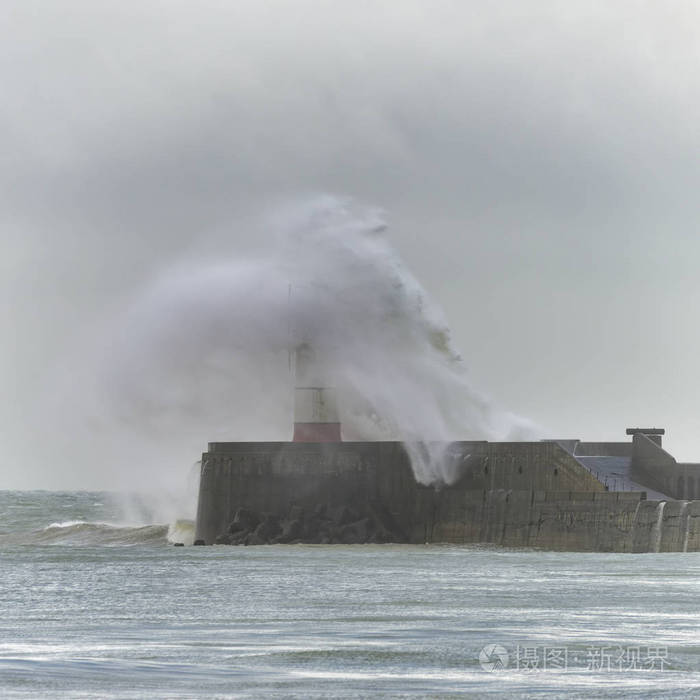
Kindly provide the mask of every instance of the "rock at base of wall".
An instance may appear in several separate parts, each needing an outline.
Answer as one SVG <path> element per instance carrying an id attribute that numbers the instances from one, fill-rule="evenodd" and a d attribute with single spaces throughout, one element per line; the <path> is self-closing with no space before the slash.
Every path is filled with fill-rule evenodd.
<path id="1" fill-rule="evenodd" d="M 297 544 L 352 544 L 375 543 L 406 543 L 408 539 L 398 526 L 389 512 L 381 506 L 368 505 L 364 514 L 345 506 L 333 508 L 320 503 L 309 515 L 301 506 L 293 505 L 286 517 L 271 513 L 257 513 L 248 509 L 239 508 L 227 531 L 216 537 L 215 544 L 228 545 Z"/>
<path id="2" fill-rule="evenodd" d="M 239 508 L 234 517 L 234 519 L 229 526 L 228 531 L 231 534 L 244 530 L 248 531 L 252 531 L 257 527 L 261 520 L 260 516 L 252 510 L 244 508 Z"/>

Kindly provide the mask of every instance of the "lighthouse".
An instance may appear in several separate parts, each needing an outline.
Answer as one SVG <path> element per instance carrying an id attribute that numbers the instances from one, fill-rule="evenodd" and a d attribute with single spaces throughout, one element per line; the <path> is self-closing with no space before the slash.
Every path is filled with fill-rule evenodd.
<path id="1" fill-rule="evenodd" d="M 295 349 L 294 431 L 293 442 L 329 443 L 342 441 L 335 389 L 325 386 L 326 379 L 324 370 L 312 348 L 307 343 L 303 343 Z"/>

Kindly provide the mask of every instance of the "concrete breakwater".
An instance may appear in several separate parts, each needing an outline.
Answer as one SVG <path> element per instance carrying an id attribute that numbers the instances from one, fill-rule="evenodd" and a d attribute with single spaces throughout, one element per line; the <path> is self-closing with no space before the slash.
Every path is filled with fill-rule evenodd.
<path id="1" fill-rule="evenodd" d="M 665 498 L 648 500 L 646 491 L 610 491 L 592 472 L 557 442 L 510 443 L 454 442 L 447 454 L 460 478 L 452 485 L 439 488 L 417 484 L 406 453 L 400 442 L 371 443 L 212 443 L 203 456 L 195 537 L 204 543 L 259 544 L 266 542 L 332 542 L 488 543 L 517 547 L 538 547 L 556 550 L 638 552 L 642 551 L 700 551 L 700 501 L 684 501 Z M 241 512 L 252 514 L 252 520 L 241 528 Z"/>

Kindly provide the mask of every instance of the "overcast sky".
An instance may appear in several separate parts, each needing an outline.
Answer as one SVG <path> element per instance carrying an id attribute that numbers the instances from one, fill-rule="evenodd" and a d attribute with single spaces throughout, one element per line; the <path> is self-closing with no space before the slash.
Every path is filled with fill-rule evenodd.
<path id="1" fill-rule="evenodd" d="M 96 328 L 165 266 L 202 255 L 233 255 L 256 245 L 244 222 L 261 215 L 279 199 L 323 191 L 351 196 L 386 210 L 391 240 L 415 275 L 444 309 L 475 385 L 497 404 L 542 426 L 547 436 L 621 440 L 628 425 L 665 426 L 668 448 L 679 458 L 700 461 L 698 278 L 700 186 L 700 6 L 693 2 L 560 2 L 378 1 L 96 2 L 5 0 L 0 9 L 0 387 L 0 488 L 101 486 L 57 452 L 50 461 L 33 456 L 28 443 L 43 441 L 45 388 L 66 363 L 80 363 L 74 340 Z"/>

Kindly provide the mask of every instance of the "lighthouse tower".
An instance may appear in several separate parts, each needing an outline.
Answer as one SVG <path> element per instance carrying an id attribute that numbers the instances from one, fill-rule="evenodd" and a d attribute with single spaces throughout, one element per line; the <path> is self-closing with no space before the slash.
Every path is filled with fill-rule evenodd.
<path id="1" fill-rule="evenodd" d="M 295 348 L 295 364 L 296 368 L 294 406 L 294 442 L 341 442 L 340 423 L 334 389 L 324 386 L 323 370 L 312 349 L 308 344 L 304 343 Z"/>

